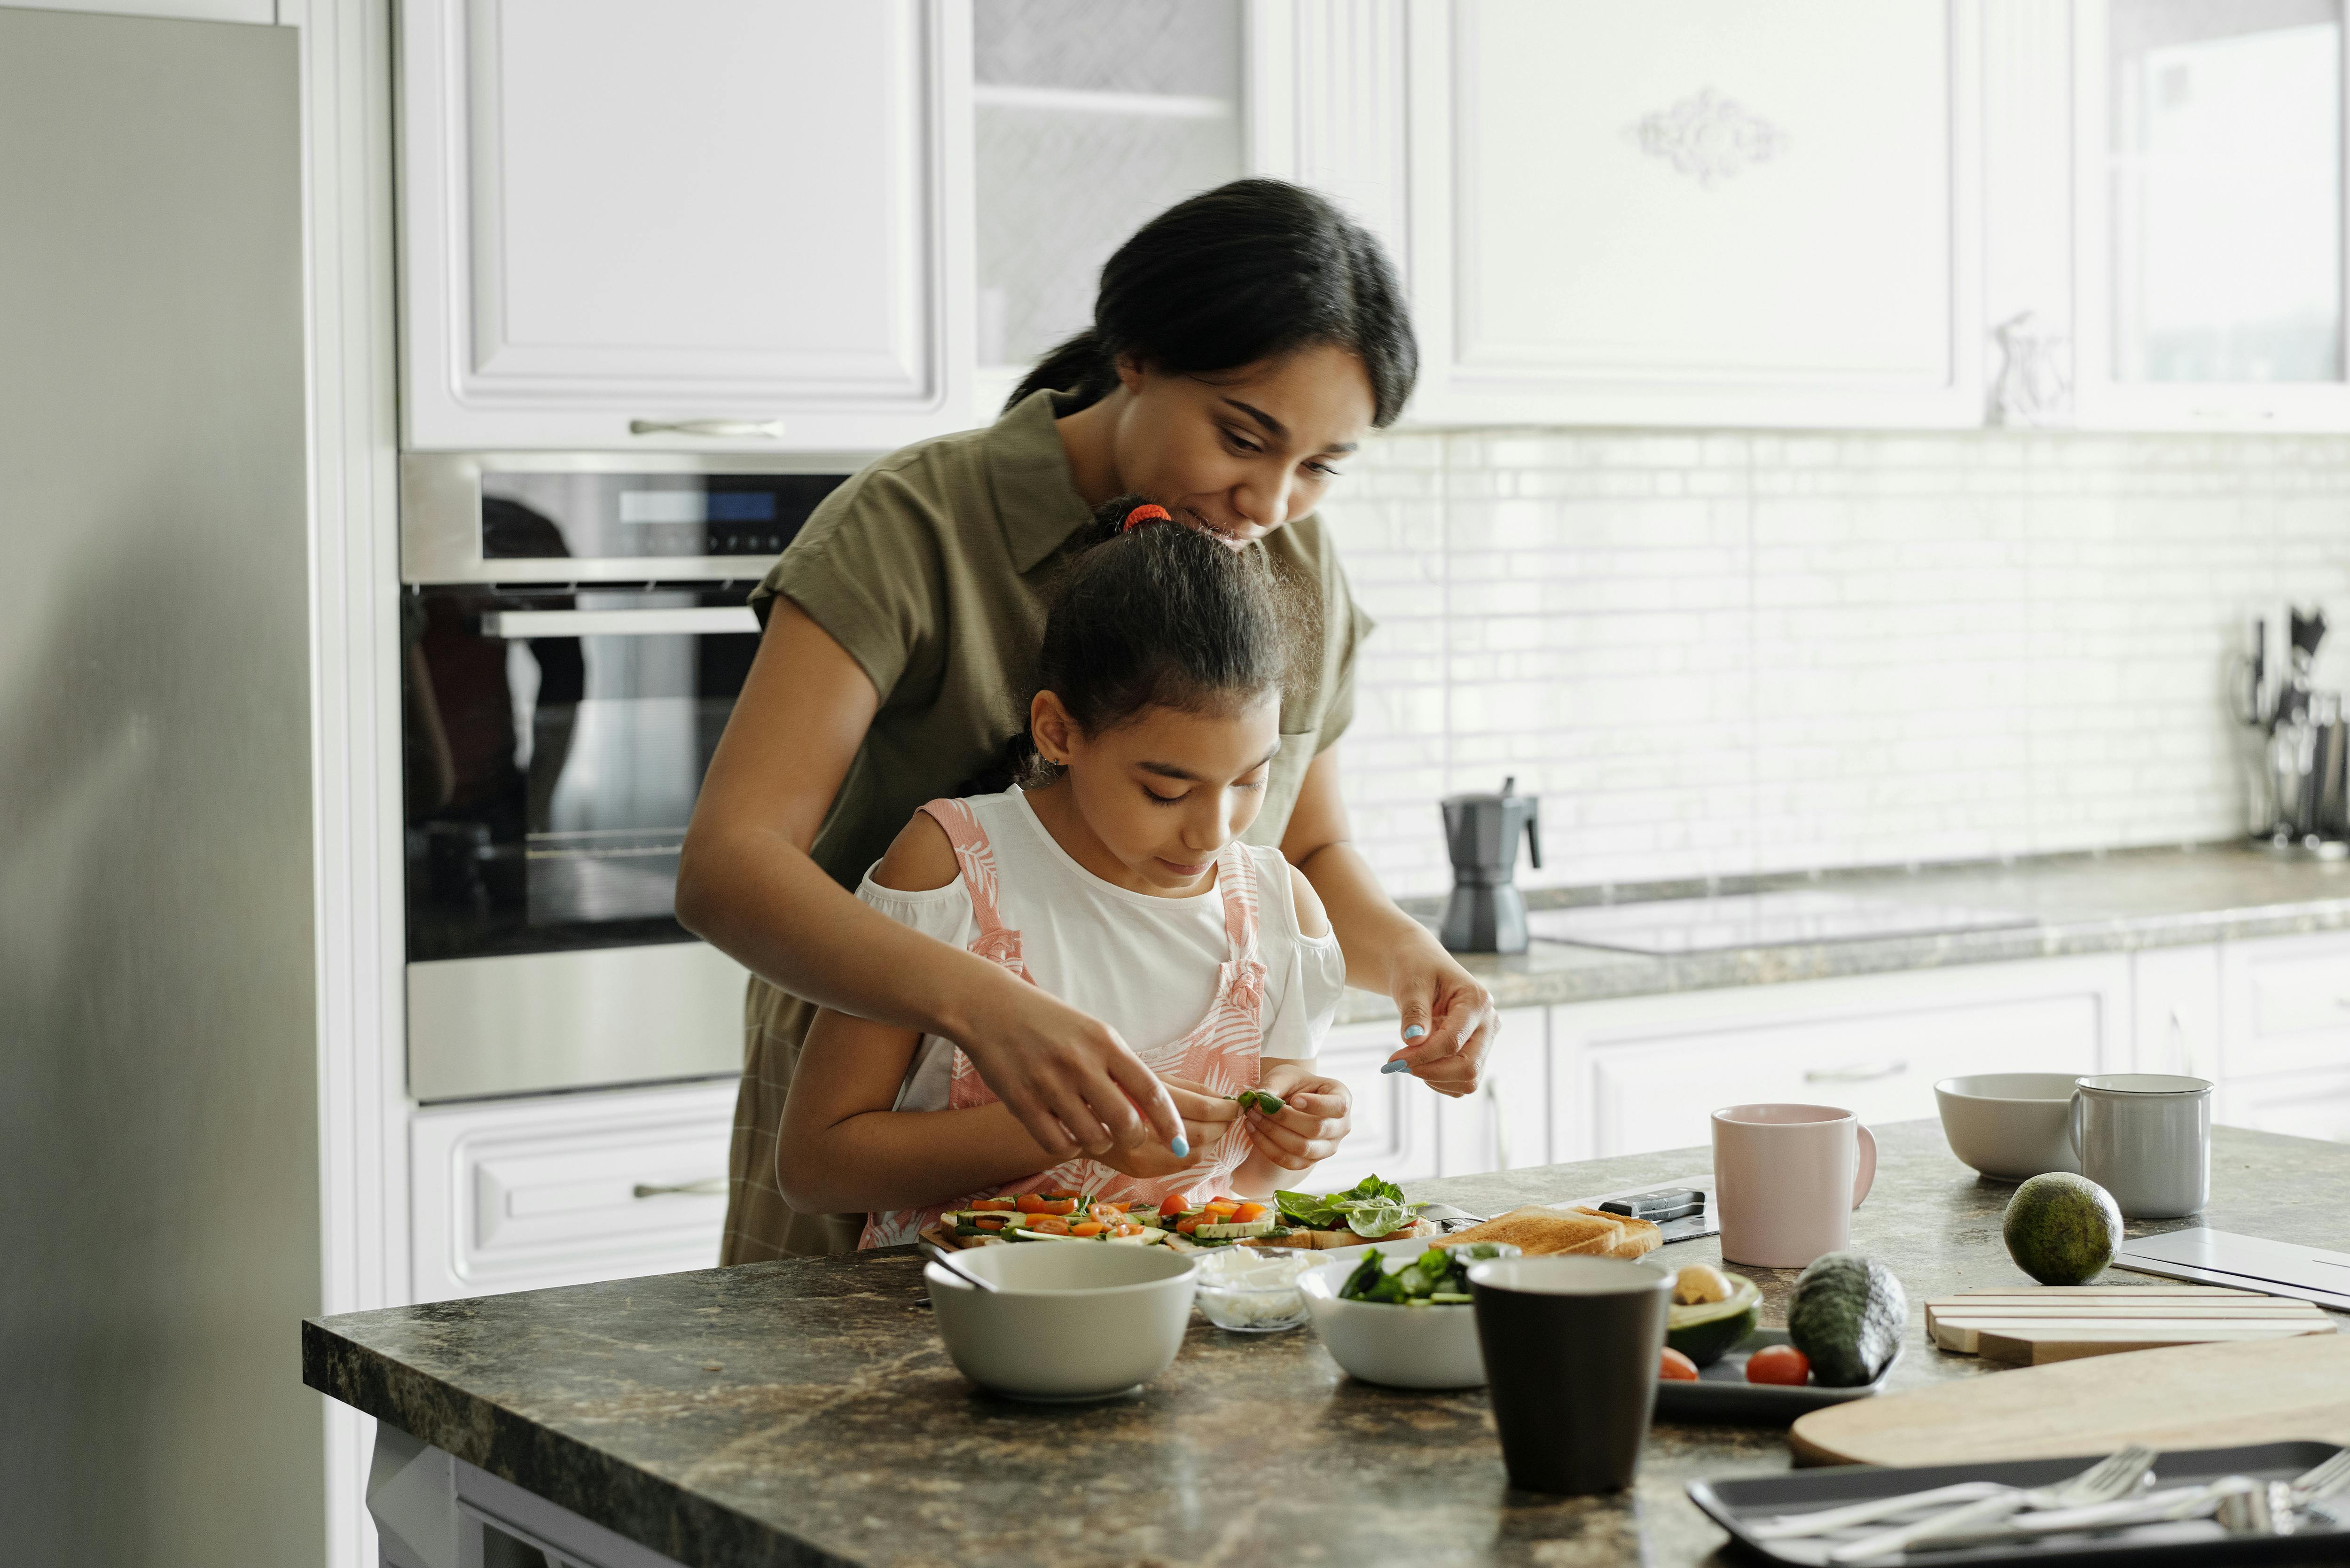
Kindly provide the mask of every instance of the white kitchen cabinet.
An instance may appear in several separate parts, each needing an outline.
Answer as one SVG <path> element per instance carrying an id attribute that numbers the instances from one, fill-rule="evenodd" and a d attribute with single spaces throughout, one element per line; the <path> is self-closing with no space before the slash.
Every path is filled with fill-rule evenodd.
<path id="1" fill-rule="evenodd" d="M 1729 1104 L 1783 1101 L 1841 1106 L 1868 1123 L 1934 1116 L 1932 1084 L 1945 1075 L 2005 1071 L 2093 1072 L 2127 1059 L 2131 1001 L 2129 963 L 2126 954 L 1950 968 L 1839 980 L 1679 993 L 1557 1007 L 1551 1011 L 1552 1083 L 1551 1158 L 1573 1160 L 1711 1143 L 1711 1112 Z"/>
<path id="2" fill-rule="evenodd" d="M 1412 417 L 1427 424 L 1526 423 L 1969 426 L 1981 418 L 1977 5 L 1971 0 L 1792 0 L 1762 8 L 1730 0 L 1628 6 L 1606 0 L 1431 0 L 1410 12 L 1410 255 L 1424 371 Z"/>
<path id="3" fill-rule="evenodd" d="M 2133 1005 L 2133 1048 L 2127 1060 L 2107 1063 L 2108 1070 L 2178 1075 L 2217 1081 L 2221 1072 L 2221 949 L 2217 943 L 2144 950 L 2132 954 Z"/>
<path id="4" fill-rule="evenodd" d="M 407 443 L 421 448 L 879 449 L 967 423 L 971 364 L 969 16 L 966 0 L 712 0 L 684 7 L 624 0 L 410 0 L 400 7 L 403 382 Z"/>
<path id="5" fill-rule="evenodd" d="M 2290 5 L 2213 5 L 2196 0 L 2076 0 L 2073 10 L 2073 136 L 2077 319 L 2076 399 L 2081 424 L 2133 429 L 2350 429 L 2350 312 L 2345 312 L 2344 19 L 2341 0 Z"/>
<path id="6" fill-rule="evenodd" d="M 2350 1070 L 2294 1074 L 2231 1082 L 2221 1086 L 2215 1110 L 2215 1121 L 2266 1132 L 2350 1143 Z"/>
<path id="7" fill-rule="evenodd" d="M 620 1093 L 566 1095 L 418 1111 L 411 1127 L 413 1299 L 432 1301 L 716 1266 L 723 1219 L 736 1085 L 725 1082 Z"/>
<path id="8" fill-rule="evenodd" d="M 2220 993 L 2224 1024 L 2219 1076 L 2225 1082 L 2305 1071 L 2350 1071 L 2350 934 L 2328 933 L 2226 944 L 2220 950 Z"/>
<path id="9" fill-rule="evenodd" d="M 1352 1129 L 1337 1155 L 1316 1168 L 1309 1180 L 1313 1190 L 1336 1190 L 1374 1173 L 1396 1182 L 1440 1174 L 1439 1104 L 1442 1098 L 1407 1074 L 1382 1074 L 1379 1067 L 1400 1045 L 1398 1024 L 1391 1019 L 1334 1028 L 1326 1037 L 1319 1057 L 1320 1071 L 1346 1084 L 1352 1097 Z"/>

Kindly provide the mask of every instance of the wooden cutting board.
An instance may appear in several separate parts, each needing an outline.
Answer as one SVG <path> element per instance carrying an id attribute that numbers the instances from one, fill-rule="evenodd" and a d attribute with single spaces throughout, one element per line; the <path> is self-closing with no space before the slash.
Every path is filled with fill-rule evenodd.
<path id="1" fill-rule="evenodd" d="M 1924 1304 L 1929 1338 L 1942 1349 L 2005 1363 L 2033 1366 L 2082 1357 L 2192 1344 L 2258 1340 L 2335 1332 L 2334 1320 L 2319 1306 L 2302 1301 L 2226 1288 L 2168 1285 L 2156 1287 L 2032 1287 L 1976 1291 L 1929 1300 Z"/>
<path id="2" fill-rule="evenodd" d="M 2350 1335 L 2334 1334 L 2246 1343 L 2199 1345 L 2083 1359 L 1970 1377 L 1898 1394 L 1849 1401 L 1808 1413 L 1794 1422 L 1789 1438 L 1798 1463 L 1904 1466 L 2101 1454 L 2135 1441 L 2167 1449 L 2210 1448 L 2299 1439 L 2350 1444 Z"/>

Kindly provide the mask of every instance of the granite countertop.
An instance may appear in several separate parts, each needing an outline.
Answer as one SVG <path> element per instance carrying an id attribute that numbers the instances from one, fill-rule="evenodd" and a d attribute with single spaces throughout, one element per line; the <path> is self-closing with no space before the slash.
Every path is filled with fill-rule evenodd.
<path id="1" fill-rule="evenodd" d="M 2002 929 L 1656 957 L 1536 940 L 1523 956 L 1463 955 L 1463 961 L 1505 1007 L 1552 1004 L 2015 960 L 2105 952 L 2350 929 L 2350 862 L 2278 858 L 2229 843 L 2199 847 L 2041 857 L 2000 863 L 1790 875 L 1627 888 L 1527 890 L 1527 906 L 1535 909 L 1792 889 L 1821 889 L 1911 903 L 2017 911 L 2033 917 L 2034 924 Z M 1350 989 L 1339 1022 L 1363 1022 L 1394 1015 L 1384 998 Z M 1442 900 L 1411 900 L 1405 906 L 1432 924 Z"/>
<path id="2" fill-rule="evenodd" d="M 304 1378 L 312 1386 L 685 1564 L 733 1567 L 839 1563 L 906 1564 L 1332 1563 L 1682 1564 L 1713 1561 L 1727 1539 L 1684 1496 L 1690 1479 L 1783 1471 L 1790 1462 L 1781 1430 L 1665 1424 L 1653 1428 L 1636 1489 L 1618 1496 L 1564 1501 L 1507 1490 L 1485 1392 L 1407 1393 L 1358 1384 L 1343 1376 L 1309 1329 L 1265 1336 L 1226 1334 L 1196 1318 L 1176 1365 L 1139 1394 L 1095 1407 L 1035 1407 L 979 1393 L 952 1369 L 925 1309 L 918 1260 L 896 1252 L 746 1266 L 337 1316 L 303 1325 Z M 1948 1153 L 1935 1122 L 1881 1127 L 1877 1183 L 1854 1220 L 1855 1246 L 1887 1262 L 1908 1288 L 1912 1322 L 1893 1388 L 1985 1374 L 1981 1363 L 1926 1345 L 1921 1302 L 1955 1289 L 2027 1282 L 2003 1253 L 1998 1222 L 2012 1187 L 1980 1179 Z M 2200 1223 L 2283 1240 L 2338 1244 L 2350 1193 L 2350 1147 L 2216 1128 L 2210 1206 L 2199 1219 L 2131 1226 L 2133 1236 Z M 1706 1168 L 1703 1149 L 1412 1183 L 1411 1193 L 1482 1212 L 1659 1181 Z M 1743 1269 L 1765 1289 L 1764 1323 L 1783 1323 L 1791 1272 Z M 1719 1260 L 1710 1238 L 1671 1247 L 1674 1262 Z"/>

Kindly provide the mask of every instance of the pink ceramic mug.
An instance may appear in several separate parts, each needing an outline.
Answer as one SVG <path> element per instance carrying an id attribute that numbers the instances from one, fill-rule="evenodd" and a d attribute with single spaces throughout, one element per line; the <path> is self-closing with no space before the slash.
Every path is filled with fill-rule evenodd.
<path id="1" fill-rule="evenodd" d="M 1850 1217 L 1872 1187 L 1877 1163 L 1876 1140 L 1852 1112 L 1838 1107 L 1795 1104 L 1752 1104 L 1724 1107 L 1711 1114 L 1714 1166 L 1721 1252 L 1725 1261 L 1771 1268 L 1800 1268 L 1850 1243 Z"/>

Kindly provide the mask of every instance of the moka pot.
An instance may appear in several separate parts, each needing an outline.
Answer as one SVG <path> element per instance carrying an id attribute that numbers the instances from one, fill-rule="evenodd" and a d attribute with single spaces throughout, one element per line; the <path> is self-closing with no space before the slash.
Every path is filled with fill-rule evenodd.
<path id="1" fill-rule="evenodd" d="M 1513 776 L 1497 794 L 1464 794 L 1446 797 L 1440 802 L 1455 881 L 1440 928 L 1440 939 L 1448 950 L 1462 952 L 1520 953 L 1526 950 L 1529 940 L 1523 898 L 1513 880 L 1520 836 L 1527 838 L 1532 866 L 1541 867 L 1537 796 L 1515 794 Z"/>

